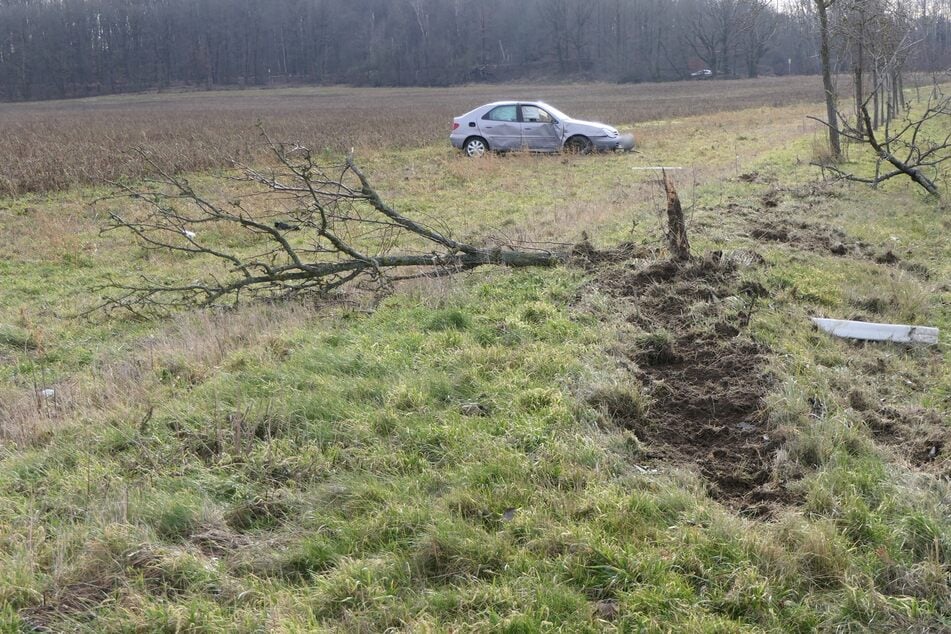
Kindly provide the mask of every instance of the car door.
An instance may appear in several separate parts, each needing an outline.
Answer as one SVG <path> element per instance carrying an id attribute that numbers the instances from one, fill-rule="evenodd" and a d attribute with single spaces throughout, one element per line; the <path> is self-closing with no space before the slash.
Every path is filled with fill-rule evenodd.
<path id="1" fill-rule="evenodd" d="M 562 142 L 562 124 L 545 110 L 537 105 L 529 104 L 520 104 L 521 116 L 522 146 L 533 151 L 553 152 L 560 150 Z"/>
<path id="2" fill-rule="evenodd" d="M 480 129 L 488 142 L 490 149 L 498 151 L 518 149 L 522 144 L 521 129 L 518 120 L 518 109 L 516 104 L 503 104 L 493 108 L 484 115 L 480 123 Z"/>

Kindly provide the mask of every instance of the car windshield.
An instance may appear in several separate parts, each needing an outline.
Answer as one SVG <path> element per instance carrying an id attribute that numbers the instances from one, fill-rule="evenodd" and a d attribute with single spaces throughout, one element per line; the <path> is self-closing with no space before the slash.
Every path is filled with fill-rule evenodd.
<path id="1" fill-rule="evenodd" d="M 562 120 L 567 119 L 571 119 L 571 117 L 550 105 L 546 103 L 542 102 L 538 102 L 538 105 L 546 110 L 553 116 L 558 119 Z"/>

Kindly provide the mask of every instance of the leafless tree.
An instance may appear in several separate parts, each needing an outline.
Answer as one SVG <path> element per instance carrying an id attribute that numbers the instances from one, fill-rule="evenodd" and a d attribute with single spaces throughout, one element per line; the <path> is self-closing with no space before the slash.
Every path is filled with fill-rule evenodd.
<path id="1" fill-rule="evenodd" d="M 819 72 L 811 45 L 817 34 L 816 0 L 524 0 L 179 0 L 0 0 L 0 100 L 21 100 L 85 96 L 183 84 L 205 87 L 281 83 L 346 83 L 392 85 L 457 83 L 479 79 L 505 80 L 540 73 L 550 77 L 554 61 L 566 72 L 582 70 L 593 78 L 638 81 L 680 78 L 702 60 L 718 72 L 740 72 L 744 60 L 748 74 L 758 74 L 760 65 L 774 74 Z M 910 62 L 918 70 L 934 71 L 951 66 L 951 0 L 902 0 L 921 45 Z M 685 36 L 699 26 L 705 43 Z M 756 15 L 755 28 L 748 28 L 750 15 Z M 869 4 L 899 0 L 861 0 Z M 871 56 L 865 55 L 865 67 L 870 70 Z"/>
<path id="2" fill-rule="evenodd" d="M 566 72 L 570 70 L 583 70 L 586 59 L 586 50 L 589 44 L 589 26 L 599 5 L 589 0 L 546 0 L 540 4 L 541 16 L 547 28 L 547 32 L 561 71 Z"/>
<path id="3" fill-rule="evenodd" d="M 758 76 L 760 62 L 769 50 L 773 39 L 777 31 L 779 22 L 777 14 L 770 10 L 770 3 L 766 0 L 751 0 L 746 3 L 743 15 L 743 35 L 748 78 Z"/>
<path id="4" fill-rule="evenodd" d="M 876 16 L 876 20 L 872 24 L 869 49 L 873 68 L 873 101 L 875 105 L 873 120 L 877 127 L 880 122 L 888 122 L 899 114 L 905 103 L 903 92 L 903 75 L 908 60 L 913 51 L 921 42 L 913 31 L 910 16 L 904 3 L 895 1 L 888 2 L 883 0 L 884 10 Z"/>
<path id="5" fill-rule="evenodd" d="M 735 45 L 736 34 L 740 27 L 741 2 L 737 0 L 708 0 L 700 3 L 683 35 L 687 44 L 698 58 L 704 62 L 706 66 L 717 74 L 733 74 L 733 69 L 730 54 Z"/>
<path id="6" fill-rule="evenodd" d="M 861 132 L 864 128 L 864 118 L 861 111 L 870 94 L 872 108 L 871 119 L 876 129 L 883 122 L 887 122 L 897 115 L 904 105 L 902 77 L 905 67 L 915 47 L 921 43 L 914 31 L 913 19 L 904 2 L 893 0 L 839 0 L 840 18 L 835 26 L 836 38 L 841 42 L 844 53 L 851 59 L 855 109 L 855 126 Z M 871 74 L 871 82 L 865 82 L 867 74 Z"/>
<path id="7" fill-rule="evenodd" d="M 852 141 L 869 145 L 876 154 L 875 176 L 862 176 L 846 170 L 841 166 L 820 166 L 838 177 L 875 186 L 890 179 L 905 175 L 933 196 L 940 196 L 938 182 L 943 164 L 951 159 L 951 133 L 935 139 L 930 136 L 935 131 L 927 129 L 934 124 L 951 117 L 951 97 L 944 95 L 936 81 L 924 102 L 906 112 L 896 126 L 887 121 L 881 134 L 877 132 L 868 110 L 869 97 L 860 107 L 864 128 L 845 125 L 842 134 Z M 845 117 L 839 116 L 840 121 L 846 122 Z"/>
<path id="8" fill-rule="evenodd" d="M 836 26 L 837 33 L 841 35 L 845 43 L 844 47 L 851 60 L 855 109 L 858 130 L 863 131 L 864 125 L 861 114 L 861 107 L 865 100 L 865 90 L 864 79 L 866 72 L 865 64 L 868 56 L 866 51 L 867 43 L 873 19 L 880 11 L 877 0 L 845 0 L 842 4 L 842 13 L 843 17 Z"/>
<path id="9" fill-rule="evenodd" d="M 861 176 L 847 170 L 842 165 L 823 166 L 835 175 L 846 179 L 876 185 L 897 176 L 907 176 L 930 194 L 939 195 L 937 181 L 942 163 L 949 159 L 949 137 L 934 139 L 935 129 L 931 123 L 951 115 L 951 101 L 943 95 L 936 81 L 930 94 L 912 110 L 906 102 L 902 84 L 903 70 L 914 49 L 921 41 L 915 39 L 912 16 L 903 2 L 892 0 L 839 0 L 840 19 L 836 25 L 836 34 L 852 59 L 855 111 L 854 120 L 838 110 L 830 110 L 828 121 L 823 121 L 836 136 L 840 133 L 851 141 L 869 145 L 877 156 L 875 176 Z M 871 65 L 872 84 L 870 92 L 865 92 L 866 61 Z M 903 117 L 896 126 L 892 123 L 903 113 Z M 814 0 L 819 4 L 830 0 Z"/>
<path id="10" fill-rule="evenodd" d="M 225 201 L 215 200 L 195 188 L 187 178 L 165 170 L 145 152 L 138 152 L 159 175 L 142 187 L 119 186 L 115 196 L 103 200 L 102 205 L 118 198 L 138 204 L 109 212 L 110 225 L 103 231 L 123 230 L 132 233 L 144 248 L 205 258 L 200 278 L 185 282 L 144 275 L 134 282 L 112 280 L 99 290 L 107 295 L 99 309 L 121 309 L 140 314 L 187 306 L 231 305 L 243 297 L 284 298 L 308 293 L 327 294 L 346 285 L 370 285 L 376 290 L 405 277 L 446 275 L 488 264 L 514 267 L 555 265 L 570 258 L 570 248 L 555 251 L 524 244 L 476 245 L 454 239 L 447 230 L 408 217 L 382 199 L 350 156 L 341 164 L 322 164 L 310 150 L 297 144 L 289 147 L 269 141 L 277 166 L 269 171 L 239 165 L 234 176 L 242 193 Z M 236 231 L 242 236 L 239 240 L 219 239 Z M 239 241 L 243 248 L 225 246 Z"/>
<path id="11" fill-rule="evenodd" d="M 813 0 L 815 5 L 819 21 L 820 53 L 821 66 L 827 114 L 826 123 L 828 129 L 830 150 L 833 160 L 839 160 L 842 154 L 835 89 L 832 79 L 832 62 L 830 50 L 830 35 L 829 10 L 835 4 L 835 0 Z"/>
<path id="12" fill-rule="evenodd" d="M 752 78 L 758 76 L 758 66 L 770 47 L 770 41 L 777 27 L 778 14 L 772 11 L 768 0 L 703 0 L 688 12 L 687 28 L 682 31 L 681 36 L 684 46 L 690 50 L 712 70 L 719 75 L 736 75 L 739 62 L 745 63 L 747 75 Z"/>

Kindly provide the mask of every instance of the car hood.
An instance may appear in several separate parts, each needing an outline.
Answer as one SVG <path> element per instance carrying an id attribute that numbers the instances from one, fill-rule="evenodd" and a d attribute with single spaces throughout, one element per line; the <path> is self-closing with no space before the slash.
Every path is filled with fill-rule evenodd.
<path id="1" fill-rule="evenodd" d="M 567 132 L 575 134 L 584 134 L 594 136 L 614 136 L 618 135 L 618 130 L 612 126 L 599 122 L 587 121 L 568 118 L 564 121 L 564 125 Z"/>

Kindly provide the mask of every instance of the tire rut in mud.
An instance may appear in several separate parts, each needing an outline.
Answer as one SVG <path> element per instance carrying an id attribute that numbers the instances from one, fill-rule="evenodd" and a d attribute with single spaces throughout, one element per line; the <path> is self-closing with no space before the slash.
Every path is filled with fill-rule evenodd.
<path id="1" fill-rule="evenodd" d="M 746 256 L 716 257 L 686 263 L 656 262 L 640 268 L 603 271 L 598 286 L 630 306 L 629 319 L 647 334 L 623 345 L 623 353 L 636 367 L 634 372 L 650 402 L 646 411 L 612 411 L 614 422 L 631 430 L 645 447 L 646 459 L 658 466 L 665 464 L 696 466 L 714 498 L 747 515 L 767 518 L 792 498 L 772 476 L 773 458 L 782 441 L 767 425 L 764 398 L 772 382 L 767 365 L 767 350 L 742 332 L 756 298 L 766 293 L 760 285 L 738 283 L 736 259 L 755 262 L 759 257 L 748 251 Z"/>

